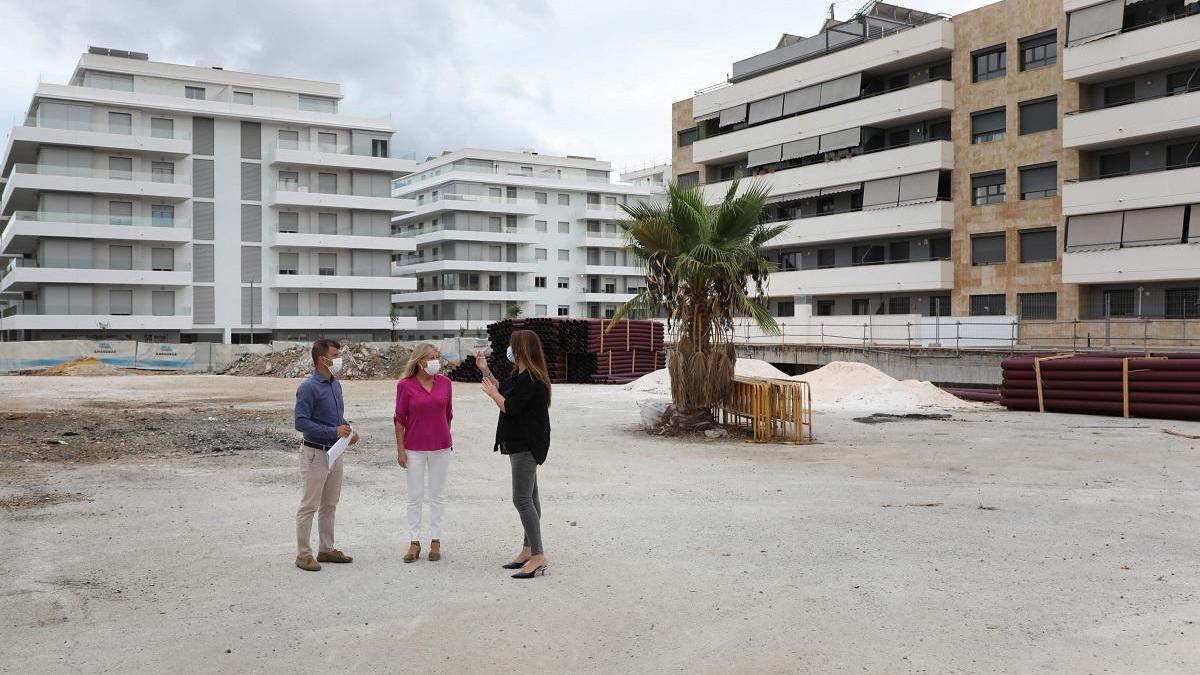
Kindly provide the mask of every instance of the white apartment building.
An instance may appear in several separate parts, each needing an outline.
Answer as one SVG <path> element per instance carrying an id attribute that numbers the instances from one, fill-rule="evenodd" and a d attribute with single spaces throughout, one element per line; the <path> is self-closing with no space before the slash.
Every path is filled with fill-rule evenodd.
<path id="1" fill-rule="evenodd" d="M 645 285 L 641 262 L 624 250 L 624 239 L 617 222 L 627 216 L 619 206 L 646 199 L 657 192 L 650 187 L 611 182 L 610 163 L 589 158 L 549 156 L 530 152 L 461 149 L 422 162 L 412 175 L 394 182 L 394 195 L 415 206 L 393 220 L 393 231 L 402 241 L 414 243 L 416 249 L 397 256 L 397 273 L 416 281 L 415 291 L 393 295 L 393 302 L 407 314 L 416 315 L 416 326 L 405 334 L 421 339 L 480 331 L 489 323 L 511 316 L 562 316 L 602 318 L 611 315 Z"/>
<path id="2" fill-rule="evenodd" d="M 339 114 L 339 84 L 150 61 L 145 54 L 94 48 L 82 56 L 68 84 L 41 83 L 32 97 L 27 118 L 13 129 L 0 165 L 0 331 L 6 339 L 56 339 L 93 336 L 160 341 L 244 342 L 329 336 L 356 339 L 386 339 L 393 328 L 409 327 L 415 319 L 393 316 L 391 293 L 414 288 L 414 280 L 392 276 L 392 254 L 413 249 L 414 240 L 391 238 L 391 214 L 413 210 L 414 202 L 391 196 L 390 181 L 413 171 L 417 162 L 392 156 L 390 119 Z"/>
<path id="3" fill-rule="evenodd" d="M 1112 317 L 1153 316 L 1192 318 L 1200 316 L 1200 213 L 1200 2 L 1065 0 L 1068 28 L 1063 55 L 1063 79 L 1080 83 L 1080 109 L 1068 112 L 1063 123 L 1063 145 L 1079 152 L 1080 178 L 1063 186 L 1063 211 L 1067 218 L 1066 246 L 1063 258 L 1063 283 L 1080 284 L 1083 315 Z"/>
<path id="4" fill-rule="evenodd" d="M 620 176 L 620 182 L 642 187 L 647 187 L 653 192 L 665 193 L 667 185 L 672 178 L 671 173 L 671 166 L 668 162 L 634 170 L 623 172 Z"/>
<path id="5" fill-rule="evenodd" d="M 744 185 L 757 181 L 770 187 L 767 222 L 789 224 L 788 232 L 769 243 L 771 257 L 779 264 L 769 283 L 772 313 L 780 317 L 885 313 L 948 316 L 955 271 L 950 260 L 950 235 L 954 227 L 954 206 L 949 200 L 954 151 L 949 139 L 955 87 L 950 78 L 954 28 L 940 16 L 907 10 L 898 12 L 881 3 L 870 12 L 844 22 L 829 21 L 817 35 L 802 39 L 785 35 L 776 49 L 733 63 L 730 81 L 699 91 L 690 101 L 691 115 L 677 115 L 677 146 L 690 145 L 692 166 L 673 166 L 682 184 L 702 184 L 708 200 L 719 202 L 734 177 L 745 175 Z"/>

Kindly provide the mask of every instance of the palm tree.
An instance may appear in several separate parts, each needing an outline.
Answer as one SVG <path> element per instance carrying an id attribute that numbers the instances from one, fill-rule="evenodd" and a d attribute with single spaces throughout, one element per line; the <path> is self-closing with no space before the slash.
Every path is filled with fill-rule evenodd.
<path id="1" fill-rule="evenodd" d="M 786 225 L 767 226 L 762 223 L 768 188 L 756 183 L 738 195 L 739 181 L 734 180 L 719 205 L 708 206 L 699 187 L 684 188 L 671 183 L 665 201 L 622 206 L 630 219 L 621 224 L 627 236 L 627 248 L 646 262 L 646 288 L 618 309 L 613 319 L 619 319 L 631 312 L 666 313 L 668 328 L 678 332 L 677 344 L 668 362 L 674 407 L 682 413 L 708 410 L 720 403 L 729 391 L 733 379 L 735 355 L 731 342 L 735 316 L 751 317 L 766 334 L 778 334 L 778 326 L 765 305 L 765 287 L 769 273 L 775 266 L 764 255 L 762 246 L 788 229 Z"/>

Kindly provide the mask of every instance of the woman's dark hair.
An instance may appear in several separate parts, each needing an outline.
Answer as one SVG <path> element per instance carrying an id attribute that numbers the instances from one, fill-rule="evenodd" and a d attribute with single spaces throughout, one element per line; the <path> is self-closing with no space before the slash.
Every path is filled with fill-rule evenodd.
<path id="1" fill-rule="evenodd" d="M 341 345 L 338 341 L 330 339 L 321 339 L 314 342 L 312 349 L 312 357 L 314 365 L 318 364 L 320 358 L 326 355 L 330 347 L 340 349 Z"/>

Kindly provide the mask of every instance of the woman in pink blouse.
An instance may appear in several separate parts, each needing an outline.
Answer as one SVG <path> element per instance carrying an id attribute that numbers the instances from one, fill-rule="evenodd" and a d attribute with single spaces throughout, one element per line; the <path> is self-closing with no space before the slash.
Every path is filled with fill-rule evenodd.
<path id="1" fill-rule="evenodd" d="M 452 418 L 452 384 L 448 378 L 439 374 L 441 364 L 439 351 L 432 345 L 423 343 L 413 349 L 402 378 L 398 380 L 394 420 L 399 465 L 407 470 L 407 517 L 410 533 L 410 547 L 402 561 L 409 563 L 419 560 L 422 505 L 427 489 L 430 503 L 430 547 L 427 560 L 436 561 L 441 558 L 440 539 L 446 500 L 445 487 L 452 443 L 450 425 Z"/>

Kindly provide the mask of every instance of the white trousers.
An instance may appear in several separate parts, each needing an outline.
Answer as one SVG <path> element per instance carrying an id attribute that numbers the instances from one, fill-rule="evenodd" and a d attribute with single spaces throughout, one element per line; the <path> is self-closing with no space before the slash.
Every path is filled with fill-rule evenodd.
<path id="1" fill-rule="evenodd" d="M 435 451 L 420 451 L 406 450 L 408 466 L 407 471 L 407 488 L 408 494 L 407 517 L 410 533 L 410 541 L 419 541 L 421 532 L 422 505 L 427 493 L 430 506 L 430 518 L 429 539 L 440 539 L 446 502 L 445 488 L 451 451 L 449 448 Z"/>

